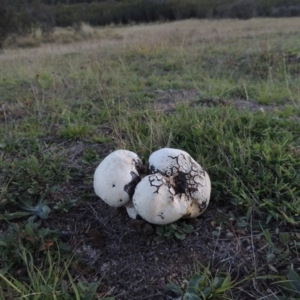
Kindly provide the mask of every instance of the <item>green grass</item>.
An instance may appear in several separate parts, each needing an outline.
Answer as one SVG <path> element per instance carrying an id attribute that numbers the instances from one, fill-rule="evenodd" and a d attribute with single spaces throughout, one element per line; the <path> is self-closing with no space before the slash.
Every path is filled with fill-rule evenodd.
<path id="1" fill-rule="evenodd" d="M 231 275 L 226 272 L 219 271 L 217 274 L 212 274 L 210 270 L 210 266 L 205 267 L 201 265 L 197 267 L 195 273 L 192 277 L 185 281 L 182 286 L 173 283 L 169 283 L 166 288 L 171 291 L 175 294 L 181 297 L 180 299 L 186 300 L 193 299 L 191 300 L 221 299 L 218 297 L 222 297 L 222 299 L 231 299 L 224 294 L 236 285 L 241 284 L 241 282 L 236 282 L 236 278 L 231 278 Z M 245 278 L 244 280 L 249 280 L 249 278 Z"/>
<path id="2" fill-rule="evenodd" d="M 59 232 L 45 228 L 39 228 L 38 223 L 33 223 L 33 219 L 29 219 L 29 221 L 21 225 L 15 223 L 9 224 L 6 234 L 0 234 L 1 267 L 0 272 L 0 299 L 23 299 L 25 298 L 38 300 L 39 299 L 82 299 L 86 300 L 97 299 L 103 299 L 112 300 L 115 298 L 105 298 L 98 295 L 97 290 L 101 282 L 100 280 L 90 283 L 85 280 L 74 281 L 73 277 L 74 269 L 72 266 L 77 264 L 75 254 L 71 252 L 68 244 L 61 241 Z"/>
<path id="3" fill-rule="evenodd" d="M 299 60 L 293 58 L 298 55 L 299 43 L 293 29 L 298 24 L 297 20 L 262 20 L 209 22 L 189 21 L 143 27 L 134 26 L 114 29 L 117 35 L 125 38 L 110 40 L 102 37 L 99 44 L 94 40 L 70 47 L 52 44 L 53 53 L 48 51 L 44 44 L 38 49 L 5 51 L 0 56 L 0 170 L 0 193 L 1 223 L 18 221 L 25 226 L 27 220 L 51 217 L 51 210 L 66 212 L 84 195 L 66 197 L 65 202 L 54 205 L 51 201 L 55 191 L 61 191 L 70 180 L 84 180 L 84 184 L 91 185 L 92 171 L 86 167 L 93 167 L 101 159 L 93 145 L 109 145 L 111 149 L 123 148 L 134 151 L 146 161 L 152 151 L 165 146 L 184 149 L 206 168 L 212 180 L 212 201 L 219 204 L 229 203 L 247 223 L 252 218 L 260 226 L 276 224 L 278 231 L 283 226 L 299 228 L 300 222 L 300 69 Z M 47 252 L 41 261 L 42 269 L 35 265 L 31 252 L 20 244 L 13 244 L 19 265 L 25 266 L 31 283 L 21 281 L 10 268 L 14 261 L 8 256 L 0 263 L 2 283 L 6 286 L 7 299 L 36 293 L 35 299 L 40 299 L 41 293 L 61 293 L 64 288 L 78 299 L 93 299 L 78 296 L 85 288 L 95 294 L 98 286 L 81 286 L 73 281 L 67 265 L 61 266 L 60 254 Z M 242 99 L 266 105 L 254 112 L 235 109 L 235 105 L 222 105 L 223 101 L 233 103 Z M 77 160 L 75 168 L 69 150 L 78 141 L 91 146 L 84 149 L 81 159 Z M 222 293 L 231 288 L 229 274 L 220 277 L 226 286 Z M 298 253 L 294 250 L 289 252 L 285 265 L 289 266 Z M 187 92 L 187 98 L 179 97 L 182 91 Z M 167 112 L 168 105 L 173 105 L 171 114 Z M 204 281 L 202 285 L 206 288 L 212 284 Z M 13 223 L 11 229 L 20 226 Z M 62 272 L 57 281 L 53 280 Z M 212 108 L 205 103 L 213 103 Z"/>
<path id="4" fill-rule="evenodd" d="M 163 146 L 167 144 L 171 147 L 185 149 L 203 165 L 207 168 L 213 183 L 213 199 L 229 202 L 245 210 L 250 209 L 259 214 L 264 212 L 267 216 L 267 223 L 272 219 L 280 220 L 292 224 L 300 224 L 299 208 L 300 178 L 299 170 L 300 162 L 298 151 L 292 149 L 299 149 L 300 135 L 300 126 L 298 122 L 270 114 L 240 112 L 233 109 L 215 108 L 190 110 L 185 107 L 181 107 L 170 117 L 162 116 L 157 120 L 158 116 L 154 117 L 146 113 L 135 115 L 131 127 L 124 127 L 122 133 L 130 138 L 123 141 L 124 147 L 140 153 L 143 145 L 149 154 L 158 146 Z M 152 124 L 160 124 L 160 132 L 153 132 Z M 129 125 L 129 119 L 123 122 Z"/>

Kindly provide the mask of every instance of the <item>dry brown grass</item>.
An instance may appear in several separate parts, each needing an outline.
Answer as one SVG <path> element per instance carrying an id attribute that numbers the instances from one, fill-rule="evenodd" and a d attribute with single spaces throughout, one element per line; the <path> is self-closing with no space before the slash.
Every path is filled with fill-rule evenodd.
<path id="1" fill-rule="evenodd" d="M 235 20 L 189 20 L 166 23 L 138 25 L 123 27 L 112 26 L 92 29 L 85 24 L 83 28 L 83 36 L 88 38 L 77 41 L 72 37 L 75 34 L 73 28 L 57 28 L 54 34 L 53 41 L 57 43 L 44 44 L 37 48 L 31 49 L 5 49 L 0 56 L 0 60 L 7 60 L 40 56 L 55 55 L 60 55 L 69 53 L 93 51 L 102 48 L 114 49 L 125 47 L 132 47 L 140 46 L 153 48 L 159 45 L 161 47 L 170 43 L 174 46 L 174 43 L 185 48 L 188 48 L 196 44 L 206 48 L 210 43 L 223 47 L 229 47 L 233 40 L 240 40 L 243 44 L 246 38 L 250 37 L 257 39 L 257 47 L 268 47 L 269 40 L 268 37 L 275 34 L 280 35 L 296 33 L 300 25 L 300 18 L 265 19 L 262 18 L 243 21 Z M 38 33 L 35 38 L 41 38 Z M 251 44 L 253 48 L 253 39 L 251 39 Z"/>

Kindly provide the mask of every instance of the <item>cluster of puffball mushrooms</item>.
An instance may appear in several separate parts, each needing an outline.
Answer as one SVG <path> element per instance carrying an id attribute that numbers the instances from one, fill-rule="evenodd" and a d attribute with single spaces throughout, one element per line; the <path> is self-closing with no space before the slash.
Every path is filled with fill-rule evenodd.
<path id="1" fill-rule="evenodd" d="M 109 205 L 113 207 L 118 207 L 125 206 L 130 217 L 134 219 L 139 215 L 144 219 L 150 223 L 160 225 L 168 224 L 176 221 L 182 218 L 193 218 L 197 217 L 205 211 L 209 202 L 211 190 L 211 184 L 210 179 L 206 171 L 186 152 L 182 150 L 169 148 L 164 148 L 154 152 L 150 155 L 148 167 L 144 167 L 142 162 L 136 153 L 126 150 L 117 150 L 108 155 L 99 165 L 96 170 L 94 176 L 94 188 L 96 195 Z"/>

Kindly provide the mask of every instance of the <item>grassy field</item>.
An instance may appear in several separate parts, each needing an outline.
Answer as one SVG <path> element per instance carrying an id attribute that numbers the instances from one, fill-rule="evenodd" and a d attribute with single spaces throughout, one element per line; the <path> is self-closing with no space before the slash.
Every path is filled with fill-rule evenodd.
<path id="1" fill-rule="evenodd" d="M 120 27 L 92 28 L 84 24 L 80 30 L 58 29 L 51 40 L 43 41 L 39 35 L 14 42 L 21 47 L 39 45 L 34 48 L 12 48 L 8 42 L 0 57 L 0 299 L 105 299 L 171 299 L 176 293 L 184 299 L 300 299 L 300 230 L 300 61 L 299 18 L 282 19 L 220 20 L 190 20 L 170 23 Z M 204 215 L 187 223 L 194 229 L 183 241 L 171 238 L 160 244 L 155 243 L 157 228 L 141 221 L 131 222 L 124 211 L 108 207 L 94 195 L 92 186 L 93 172 L 101 160 L 114 149 L 134 150 L 146 163 L 151 152 L 165 146 L 183 149 L 191 154 L 209 173 L 212 183 L 211 203 Z M 118 249 L 132 249 L 126 238 L 135 240 L 134 248 L 123 255 Z"/>

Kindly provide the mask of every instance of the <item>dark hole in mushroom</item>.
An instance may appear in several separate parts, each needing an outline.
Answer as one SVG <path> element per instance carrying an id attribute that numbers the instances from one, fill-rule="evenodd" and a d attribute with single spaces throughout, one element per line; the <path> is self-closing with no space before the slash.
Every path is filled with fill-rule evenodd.
<path id="1" fill-rule="evenodd" d="M 206 208 L 207 206 L 207 198 L 206 200 L 202 202 L 199 206 L 201 209 L 202 210 Z"/>
<path id="2" fill-rule="evenodd" d="M 152 165 L 150 166 L 149 167 L 149 173 L 152 174 L 156 173 L 157 172 L 154 166 Z"/>
<path id="3" fill-rule="evenodd" d="M 124 191 L 128 194 L 131 199 L 133 195 L 135 190 L 136 185 L 140 182 L 141 179 L 140 176 L 132 171 L 130 173 L 131 177 L 132 175 L 132 180 L 127 184 L 124 186 Z"/>
<path id="4" fill-rule="evenodd" d="M 113 184 L 112 187 L 115 187 L 117 185 Z"/>
<path id="5" fill-rule="evenodd" d="M 184 194 L 186 190 L 187 186 L 186 175 L 188 175 L 182 172 L 178 171 L 178 175 L 175 177 L 174 178 L 175 186 L 173 186 L 176 192 L 176 194 Z"/>
<path id="6" fill-rule="evenodd" d="M 144 167 L 143 163 L 140 159 L 136 160 L 134 159 L 133 161 L 135 165 L 135 167 L 138 173 L 141 174 L 147 173 L 147 169 Z"/>

